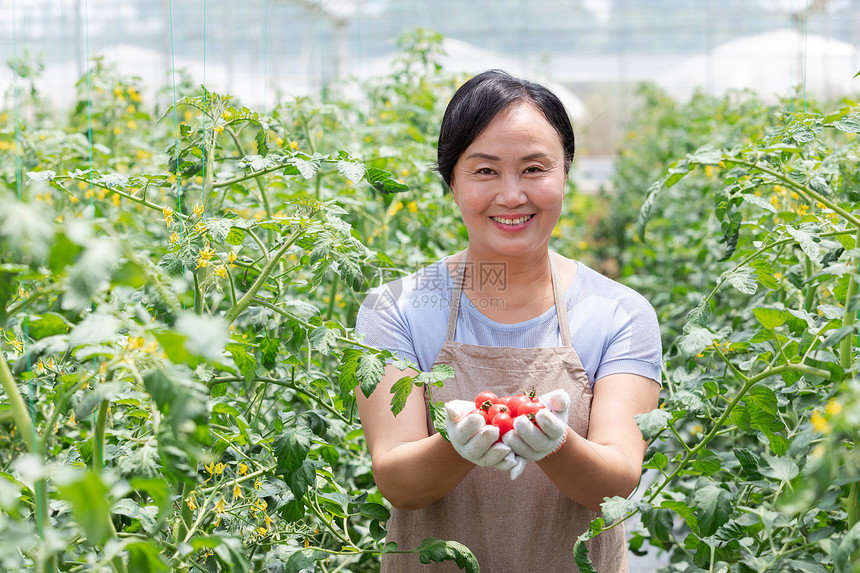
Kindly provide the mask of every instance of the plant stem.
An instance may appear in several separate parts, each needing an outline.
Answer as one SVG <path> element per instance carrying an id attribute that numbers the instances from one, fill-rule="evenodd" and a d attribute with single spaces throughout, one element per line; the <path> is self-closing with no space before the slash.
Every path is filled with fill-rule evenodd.
<path id="1" fill-rule="evenodd" d="M 788 177 L 770 168 L 763 166 L 756 162 L 745 161 L 741 159 L 733 158 L 729 158 L 727 161 L 755 169 L 770 175 L 796 190 L 805 196 L 809 199 L 813 199 L 823 204 L 838 214 L 844 219 L 849 222 L 855 227 L 860 227 L 860 218 L 847 211 L 829 199 L 805 185 L 800 185 Z"/>
<path id="2" fill-rule="evenodd" d="M 228 312 L 225 318 L 228 324 L 232 323 L 250 304 L 254 300 L 257 293 L 268 278 L 278 263 L 279 260 L 286 252 L 302 235 L 302 230 L 296 230 L 291 234 L 274 255 L 270 258 L 258 277 L 249 289 L 235 305 Z"/>
<path id="3" fill-rule="evenodd" d="M 858 291 L 858 284 L 855 277 L 855 273 L 851 273 L 844 303 L 844 311 L 842 323 L 842 327 L 849 327 L 853 326 L 856 320 L 857 311 L 853 308 L 851 303 Z M 840 365 L 844 371 L 848 371 L 851 367 L 853 360 L 853 355 L 854 349 L 852 344 L 853 336 L 849 335 L 844 337 L 840 342 L 839 355 Z M 858 227 L 855 237 L 855 249 L 860 243 L 860 227 Z M 855 266 L 857 262 L 856 256 L 854 262 Z"/>
<path id="4" fill-rule="evenodd" d="M 0 354 L 0 383 L 7 396 L 14 420 L 31 454 L 42 457 L 39 448 L 40 443 L 32 420 L 12 374 L 5 359 Z M 37 479 L 34 485 L 35 493 L 37 530 L 41 538 L 45 540 L 45 528 L 50 526 L 48 511 L 47 485 L 45 478 Z M 54 571 L 53 565 L 46 564 L 48 571 Z"/>
<path id="5" fill-rule="evenodd" d="M 657 488 L 647 500 L 650 504 L 664 488 L 672 482 L 693 459 L 717 434 L 738 404 L 755 384 L 769 377 L 787 372 L 799 372 L 827 378 L 830 374 L 828 371 L 801 364 L 784 364 L 779 366 L 769 368 L 752 377 L 745 377 L 746 381 L 709 432 L 696 446 L 692 448 L 678 464 L 673 471 Z"/>
<path id="6" fill-rule="evenodd" d="M 104 445 L 106 424 L 108 416 L 109 404 L 108 400 L 102 400 L 99 405 L 97 419 L 93 435 L 93 458 L 92 471 L 97 474 L 100 474 L 104 468 Z"/>
<path id="7" fill-rule="evenodd" d="M 254 300 L 255 303 L 270 309 L 293 321 L 297 322 L 304 327 L 310 329 L 316 328 L 315 326 L 293 315 L 271 303 L 258 298 Z M 338 336 L 337 335 L 336 340 L 374 352 L 379 352 L 379 349 L 361 343 L 346 337 Z"/>
<path id="8" fill-rule="evenodd" d="M 27 446 L 28 450 L 32 453 L 36 454 L 37 438 L 34 427 L 25 403 L 19 391 L 16 383 L 5 359 L 0 356 L 0 381 L 8 399 L 13 418 L 19 431 Z"/>

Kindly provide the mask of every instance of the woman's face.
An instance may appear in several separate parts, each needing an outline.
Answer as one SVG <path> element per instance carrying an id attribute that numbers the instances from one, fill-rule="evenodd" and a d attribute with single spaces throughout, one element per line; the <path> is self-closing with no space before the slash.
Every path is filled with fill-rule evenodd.
<path id="1" fill-rule="evenodd" d="M 470 248 L 481 258 L 502 260 L 513 257 L 529 257 L 547 252 L 550 235 L 560 216 L 565 188 L 564 151 L 561 138 L 539 109 L 528 103 L 514 105 L 500 111 L 460 157 L 454 167 L 451 184 L 453 197 L 459 208 L 468 231 Z"/>

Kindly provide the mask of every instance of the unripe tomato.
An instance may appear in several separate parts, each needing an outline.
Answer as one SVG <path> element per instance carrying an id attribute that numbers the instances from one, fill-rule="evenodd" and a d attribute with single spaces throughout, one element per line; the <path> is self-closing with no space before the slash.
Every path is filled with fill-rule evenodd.
<path id="1" fill-rule="evenodd" d="M 502 436 L 513 429 L 513 419 L 508 412 L 500 412 L 492 418 L 491 424 L 499 429 L 499 441 L 501 441 Z"/>
<path id="2" fill-rule="evenodd" d="M 512 417 L 516 417 L 520 412 L 521 407 L 526 404 L 531 403 L 531 399 L 527 395 L 523 394 L 519 394 L 512 397 L 508 403 L 508 407 L 510 411 Z"/>
<path id="3" fill-rule="evenodd" d="M 478 394 L 475 399 L 475 404 L 476 408 L 481 409 L 488 410 L 490 406 L 496 403 L 499 399 L 497 395 L 492 392 L 486 391 Z"/>

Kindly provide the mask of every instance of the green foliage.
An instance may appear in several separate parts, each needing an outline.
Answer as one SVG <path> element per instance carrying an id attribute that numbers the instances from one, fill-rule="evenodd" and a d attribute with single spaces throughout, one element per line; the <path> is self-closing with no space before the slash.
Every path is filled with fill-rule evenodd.
<path id="1" fill-rule="evenodd" d="M 640 547 L 646 542 L 669 553 L 668 571 L 849 571 L 858 568 L 856 532 L 860 475 L 856 450 L 860 397 L 856 381 L 858 338 L 858 198 L 860 142 L 856 137 L 857 103 L 846 100 L 821 111 L 815 103 L 788 99 L 777 106 L 762 105 L 752 94 L 732 94 L 720 100 L 699 95 L 681 105 L 648 86 L 641 92 L 645 102 L 633 122 L 628 146 L 620 157 L 613 201 L 617 238 L 609 243 L 628 281 L 655 304 L 663 330 L 665 373 L 664 397 L 659 409 L 637 418 L 644 437 L 652 440 L 644 465 L 656 475 L 639 506 L 626 509 L 625 518 L 639 512 L 643 526 L 633 534 L 632 547 Z M 597 519 L 583 541 L 609 528 Z M 615 516 L 617 503 L 608 499 L 605 509 Z M 576 559 L 589 563 L 580 542 Z"/>
<path id="2" fill-rule="evenodd" d="M 156 106 L 142 100 L 143 87 L 99 59 L 78 85 L 78 103 L 67 117 L 46 112 L 35 91 L 0 117 L 0 203 L 0 380 L 4 385 L 0 410 L 0 569 L 47 571 L 302 571 L 322 568 L 374 571 L 380 554 L 394 549 L 384 541 L 388 509 L 374 486 L 352 391 L 372 393 L 391 354 L 363 345 L 351 330 L 362 292 L 455 250 L 459 221 L 429 165 L 442 106 L 457 84 L 436 65 L 441 38 L 423 30 L 403 36 L 403 50 L 390 75 L 358 89 L 373 96 L 361 101 L 342 99 L 334 88 L 323 105 L 309 99 L 282 101 L 268 114 L 246 108 L 226 95 L 187 85 Z M 478 571 L 474 556 L 458 543 L 432 539 L 411 550 L 424 562 L 450 560 L 469 571 Z M 413 388 L 442 381 L 438 372 L 406 380 L 391 406 L 397 410 Z"/>

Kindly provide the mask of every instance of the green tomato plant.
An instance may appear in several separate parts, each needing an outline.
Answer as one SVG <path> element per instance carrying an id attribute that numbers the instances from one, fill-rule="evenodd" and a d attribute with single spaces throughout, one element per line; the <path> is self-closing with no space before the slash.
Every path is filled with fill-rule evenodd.
<path id="1" fill-rule="evenodd" d="M 373 483 L 369 458 L 355 409 L 354 391 L 372 392 L 391 353 L 366 346 L 350 329 L 362 290 L 439 255 L 457 236 L 438 232 L 445 223 L 456 229 L 450 202 L 418 214 L 434 201 L 431 191 L 413 191 L 433 176 L 420 158 L 431 156 L 430 118 L 438 115 L 438 95 L 455 84 L 432 63 L 439 37 L 420 31 L 404 38 L 404 52 L 389 81 L 373 86 L 377 93 L 389 92 L 388 116 L 355 102 L 282 101 L 268 114 L 237 104 L 230 96 L 187 87 L 159 113 L 143 101 L 141 85 L 98 60 L 78 85 L 80 101 L 67 120 L 49 113 L 22 117 L 22 107 L 4 111 L 0 232 L 0 534 L 0 568 L 12 570 L 61 571 L 376 571 L 380 554 L 409 551 L 426 563 L 450 560 L 468 571 L 478 571 L 473 554 L 459 543 L 431 538 L 414 548 L 384 541 L 389 510 Z M 439 383 L 451 373 L 443 370 L 401 380 L 391 406 L 398 411 L 413 387 Z M 429 73 L 408 87 L 397 80 L 404 68 L 419 64 Z M 384 136 L 389 147 L 412 146 L 414 160 L 381 151 Z M 384 236 L 371 234 L 386 224 Z"/>
<path id="2" fill-rule="evenodd" d="M 751 122 L 720 121 L 707 145 L 709 130 L 696 120 L 678 142 L 700 141 L 699 147 L 682 153 L 648 189 L 638 215 L 636 240 L 628 243 L 624 257 L 647 257 L 654 265 L 640 273 L 672 273 L 673 281 L 640 279 L 636 287 L 654 301 L 664 325 L 664 397 L 658 409 L 637 418 L 643 436 L 651 441 L 644 466 L 657 476 L 640 498 L 605 500 L 602 514 L 576 544 L 574 555 L 581 571 L 594 571 L 584 542 L 638 514 L 644 526 L 632 534 L 631 547 L 639 550 L 645 542 L 669 554 L 668 571 L 838 571 L 856 571 L 860 563 L 859 463 L 856 450 L 860 403 L 856 378 L 858 342 L 858 259 L 860 180 L 856 166 L 860 151 L 860 107 L 847 99 L 823 113 L 813 103 L 791 100 L 769 107 L 745 97 L 710 101 L 711 113 L 736 117 L 743 108 Z M 695 97 L 688 110 L 693 117 L 708 118 L 704 99 Z M 656 221 L 657 235 L 646 242 L 645 231 Z M 654 148 L 644 143 L 645 164 Z"/>

